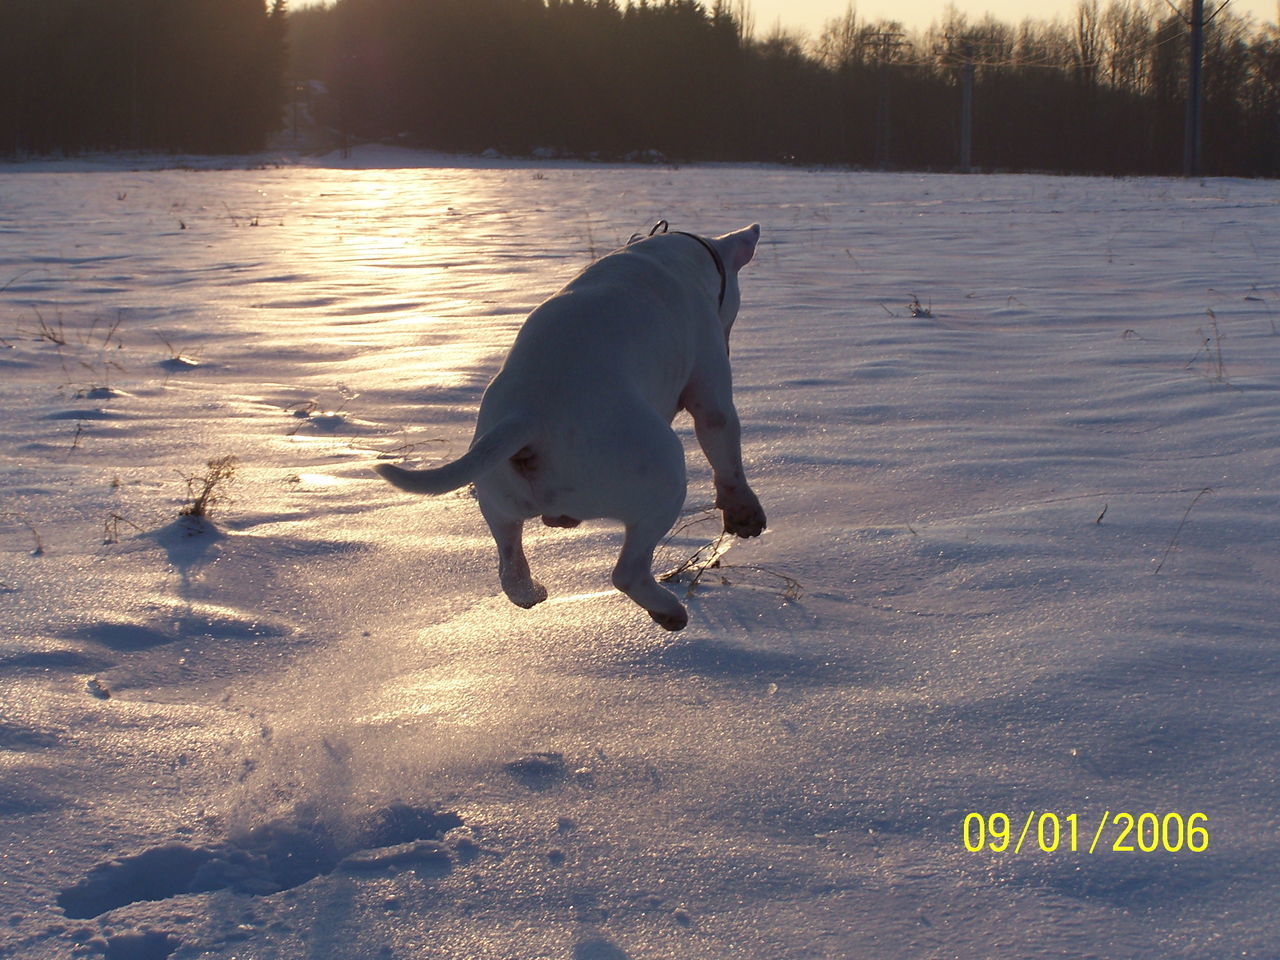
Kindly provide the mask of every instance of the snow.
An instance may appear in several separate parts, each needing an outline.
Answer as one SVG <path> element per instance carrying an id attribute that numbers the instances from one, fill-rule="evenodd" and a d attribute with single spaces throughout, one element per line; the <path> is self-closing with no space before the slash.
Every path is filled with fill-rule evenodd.
<path id="1" fill-rule="evenodd" d="M 1274 957 L 1280 953 L 1280 786 L 1277 782 L 1280 384 L 1280 187 L 1271 182 L 874 174 L 745 166 L 663 167 L 468 160 L 377 149 L 303 164 L 73 161 L 0 167 L 0 957 L 23 958 L 770 958 Z M 690 591 L 691 626 L 669 636 L 608 584 L 621 532 L 607 524 L 530 531 L 530 560 L 552 599 L 528 612 L 499 593 L 491 542 L 468 493 L 411 499 L 372 475 L 380 456 L 439 462 L 465 450 L 479 397 L 526 312 L 588 262 L 659 219 L 707 234 L 762 222 L 761 251 L 746 271 L 732 351 L 747 469 L 770 517 L 762 540 L 737 543 Z M 1078 815 L 1079 849 L 996 851 L 965 850 L 965 815 L 1004 812 L 1016 842 L 1029 815 Z M 1208 850 L 1115 852 L 1118 822 L 1088 851 L 1101 817 L 1207 814 Z M 682 419 L 690 466 L 689 521 L 658 559 L 672 568 L 714 539 L 709 474 Z M 233 455 L 236 474 L 205 518 L 179 515 L 215 458 Z"/>

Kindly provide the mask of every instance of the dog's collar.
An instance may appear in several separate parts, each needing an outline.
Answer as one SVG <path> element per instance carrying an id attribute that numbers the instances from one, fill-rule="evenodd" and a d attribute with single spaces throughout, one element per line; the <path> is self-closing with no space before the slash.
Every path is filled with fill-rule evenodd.
<path id="1" fill-rule="evenodd" d="M 720 287 L 718 297 L 718 306 L 723 307 L 727 285 L 727 272 L 722 258 L 714 246 L 698 235 L 682 231 L 676 231 L 677 234 L 686 236 L 695 240 L 704 247 L 713 259 L 720 278 Z"/>
<path id="2" fill-rule="evenodd" d="M 718 297 L 718 307 L 723 307 L 727 286 L 727 272 L 722 258 L 714 246 L 698 235 L 682 231 L 676 231 L 674 233 L 692 238 L 704 247 L 711 256 L 717 269 L 720 279 L 720 287 Z M 649 232 L 648 237 L 669 233 L 669 222 L 664 219 L 658 221 Z M 634 234 L 627 243 L 632 243 L 642 238 L 641 234 Z"/>

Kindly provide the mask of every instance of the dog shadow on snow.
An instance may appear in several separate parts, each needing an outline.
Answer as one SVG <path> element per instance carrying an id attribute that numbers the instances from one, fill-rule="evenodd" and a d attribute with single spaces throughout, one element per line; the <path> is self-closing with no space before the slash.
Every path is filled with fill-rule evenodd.
<path id="1" fill-rule="evenodd" d="M 747 596 L 728 597 L 717 587 L 704 594 L 700 591 L 684 597 L 696 624 L 682 634 L 654 636 L 653 642 L 611 645 L 596 669 L 602 674 L 611 674 L 621 669 L 651 674 L 665 672 L 703 676 L 736 685 L 761 686 L 780 681 L 820 686 L 859 685 L 875 681 L 880 671 L 870 655 L 849 652 L 846 644 L 832 645 L 828 631 L 804 605 L 804 600 L 784 602 L 770 598 L 768 605 L 750 600 L 760 598 L 760 591 L 743 591 Z"/>

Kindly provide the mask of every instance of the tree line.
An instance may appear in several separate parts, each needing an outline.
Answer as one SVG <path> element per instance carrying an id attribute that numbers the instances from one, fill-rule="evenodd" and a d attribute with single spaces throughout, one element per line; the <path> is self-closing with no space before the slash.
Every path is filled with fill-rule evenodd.
<path id="1" fill-rule="evenodd" d="M 347 141 L 377 139 L 457 151 L 495 150 L 516 156 L 547 147 L 568 155 L 613 159 L 639 155 L 673 160 L 782 160 L 907 169 L 954 169 L 966 139 L 979 169 L 1171 174 L 1180 170 L 1188 72 L 1187 23 L 1166 0 L 1083 0 L 1068 21 L 972 21 L 951 9 L 929 29 L 911 31 L 892 20 L 863 21 L 851 9 L 811 39 L 779 29 L 757 37 L 747 0 L 345 0 L 286 13 L 280 0 L 110 0 L 4 0 L 0 19 L 0 150 L 34 152 L 119 147 L 218 151 L 254 149 L 282 121 L 286 81 L 321 81 L 327 93 L 311 104 L 311 115 Z M 1204 170 L 1219 175 L 1280 176 L 1280 29 L 1233 15 L 1228 5 L 1207 25 L 1204 48 Z"/>
<path id="2" fill-rule="evenodd" d="M 286 100 L 287 30 L 285 0 L 275 0 L 269 8 L 262 0 L 4 0 L 0 5 L 0 154 L 21 155 L 128 149 L 208 153 L 247 152 L 260 149 L 279 124 Z"/>
<path id="3" fill-rule="evenodd" d="M 355 138 L 390 138 L 445 149 L 520 154 L 548 146 L 572 155 L 614 158 L 655 152 L 674 160 L 778 160 L 916 169 L 951 169 L 959 164 L 967 95 L 972 162 L 982 168 L 1110 173 L 1174 173 L 1181 167 L 1188 66 L 1187 22 L 1165 0 L 1082 0 L 1069 22 L 1028 20 L 1013 26 L 989 17 L 973 23 L 952 8 L 930 29 L 909 31 L 896 21 L 861 21 L 851 9 L 810 39 L 781 30 L 754 37 L 748 0 L 634 0 L 624 6 L 615 0 L 340 0 L 293 14 L 294 69 L 299 76 L 323 79 L 330 91 L 327 122 Z M 1207 25 L 1204 48 L 1204 167 L 1209 174 L 1280 176 L 1280 30 L 1233 15 L 1227 7 Z"/>

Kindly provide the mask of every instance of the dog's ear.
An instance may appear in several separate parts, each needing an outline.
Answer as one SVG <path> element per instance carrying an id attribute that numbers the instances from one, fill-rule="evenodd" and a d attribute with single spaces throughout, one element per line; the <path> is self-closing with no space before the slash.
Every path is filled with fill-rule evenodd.
<path id="1" fill-rule="evenodd" d="M 726 254 L 726 263 L 735 273 L 752 260 L 760 235 L 760 227 L 758 223 L 738 231 L 725 235 L 719 239 Z"/>

